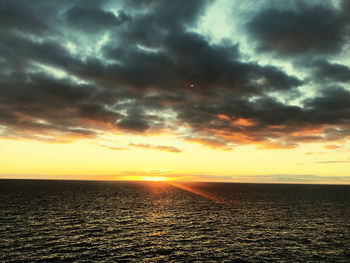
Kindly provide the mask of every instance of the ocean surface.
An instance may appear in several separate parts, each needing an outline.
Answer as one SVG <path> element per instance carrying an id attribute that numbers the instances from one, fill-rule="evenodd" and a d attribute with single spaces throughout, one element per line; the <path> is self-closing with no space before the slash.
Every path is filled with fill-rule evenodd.
<path id="1" fill-rule="evenodd" d="M 123 182 L 24 180 L 0 180 L 0 262 L 252 262 L 350 262 L 350 186 L 210 183 L 171 184 L 163 182 Z"/>

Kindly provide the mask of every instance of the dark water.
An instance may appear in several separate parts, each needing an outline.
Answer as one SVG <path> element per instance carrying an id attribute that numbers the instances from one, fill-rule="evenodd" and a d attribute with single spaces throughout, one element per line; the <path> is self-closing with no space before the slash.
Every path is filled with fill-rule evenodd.
<path id="1" fill-rule="evenodd" d="M 35 261 L 50 262 L 236 262 L 262 262 L 266 261 L 281 262 L 311 261 L 318 262 L 350 262 L 350 186 L 288 185 L 197 183 L 183 185 L 179 187 L 164 183 L 154 183 L 51 181 L 12 180 L 0 180 L 0 262 L 31 262 Z"/>

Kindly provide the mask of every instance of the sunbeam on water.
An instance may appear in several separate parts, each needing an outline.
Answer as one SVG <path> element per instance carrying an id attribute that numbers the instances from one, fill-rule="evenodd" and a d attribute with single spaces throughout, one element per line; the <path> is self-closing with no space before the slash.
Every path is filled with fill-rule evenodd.
<path id="1" fill-rule="evenodd" d="M 222 204 L 226 206 L 231 207 L 233 206 L 233 204 L 226 200 L 215 195 L 208 193 L 204 192 L 204 191 L 199 189 L 192 185 L 187 183 L 188 184 L 176 182 L 169 182 L 167 183 L 178 188 L 189 192 L 200 196 L 212 201 Z"/>

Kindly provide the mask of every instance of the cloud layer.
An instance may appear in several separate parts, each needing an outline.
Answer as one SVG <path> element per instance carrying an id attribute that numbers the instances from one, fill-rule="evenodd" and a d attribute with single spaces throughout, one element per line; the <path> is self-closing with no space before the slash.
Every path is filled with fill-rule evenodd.
<path id="1" fill-rule="evenodd" d="M 240 144 L 255 144 L 262 147 L 283 148 L 296 147 L 299 143 L 338 141 L 348 138 L 350 134 L 350 92 L 347 84 L 350 79 L 350 66 L 347 60 L 340 59 L 349 49 L 349 31 L 350 19 L 347 1 L 335 5 L 325 4 L 321 1 L 291 6 L 290 1 L 277 5 L 262 5 L 250 15 L 241 30 L 250 43 L 250 54 L 245 53 L 240 37 L 236 36 L 224 41 L 214 43 L 209 36 L 198 33 L 190 28 L 195 28 L 211 7 L 210 1 L 118 1 L 92 1 L 88 4 L 78 1 L 4 1 L 0 3 L 1 26 L 0 32 L 0 136 L 4 137 L 63 142 L 89 137 L 97 137 L 107 132 L 147 134 L 172 133 L 185 140 L 198 142 L 213 147 L 228 149 Z M 286 70 L 280 63 L 299 70 Z M 162 148 L 169 151 L 181 151 L 175 148 Z M 155 148 L 146 145 L 134 147 Z M 246 3 L 247 10 L 252 5 Z"/>

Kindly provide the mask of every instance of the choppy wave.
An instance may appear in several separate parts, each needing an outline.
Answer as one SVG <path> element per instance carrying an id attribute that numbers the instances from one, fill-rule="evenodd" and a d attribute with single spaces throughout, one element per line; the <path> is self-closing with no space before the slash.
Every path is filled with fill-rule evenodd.
<path id="1" fill-rule="evenodd" d="M 350 262 L 350 186 L 294 185 L 198 183 L 186 184 L 185 187 L 159 182 L 88 182 L 64 181 L 0 180 L 0 262 L 40 261 L 45 262 L 230 262 L 260 262 L 265 261 L 288 262 L 302 261 L 329 262 Z"/>

